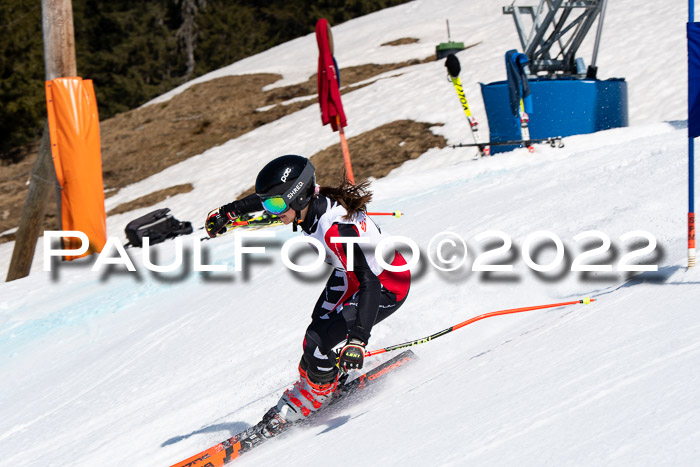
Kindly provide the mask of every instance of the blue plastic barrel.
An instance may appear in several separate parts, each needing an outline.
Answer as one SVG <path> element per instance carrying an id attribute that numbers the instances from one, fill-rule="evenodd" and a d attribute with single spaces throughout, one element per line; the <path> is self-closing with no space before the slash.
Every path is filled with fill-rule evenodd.
<path id="1" fill-rule="evenodd" d="M 598 80 L 567 78 L 554 79 L 539 78 L 529 80 L 533 103 L 533 111 L 528 125 L 531 139 L 587 134 L 612 128 L 628 126 L 628 107 L 627 84 L 624 79 L 616 78 L 605 80 Z M 495 142 L 521 139 L 519 119 L 510 112 L 508 89 L 506 80 L 485 84 L 481 83 L 482 96 L 486 110 L 490 132 L 490 141 Z M 494 153 L 512 150 L 518 146 L 492 146 L 490 152 Z"/>

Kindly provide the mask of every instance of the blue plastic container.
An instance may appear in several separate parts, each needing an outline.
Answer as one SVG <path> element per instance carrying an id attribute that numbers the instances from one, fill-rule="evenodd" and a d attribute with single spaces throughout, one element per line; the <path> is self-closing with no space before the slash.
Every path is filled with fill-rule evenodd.
<path id="1" fill-rule="evenodd" d="M 628 126 L 628 107 L 627 84 L 624 79 L 594 80 L 568 78 L 556 79 L 539 78 L 529 80 L 533 104 L 533 111 L 528 125 L 532 139 L 585 134 L 612 128 Z M 497 142 L 521 139 L 519 119 L 510 112 L 508 89 L 506 80 L 481 85 L 482 96 L 486 110 L 490 132 L 490 141 Z M 510 151 L 518 146 L 491 146 L 491 153 Z"/>

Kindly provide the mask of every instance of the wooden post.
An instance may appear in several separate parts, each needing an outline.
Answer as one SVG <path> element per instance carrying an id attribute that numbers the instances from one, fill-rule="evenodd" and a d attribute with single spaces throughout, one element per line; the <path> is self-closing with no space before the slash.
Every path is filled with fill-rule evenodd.
<path id="1" fill-rule="evenodd" d="M 40 235 L 46 206 L 49 201 L 52 188 L 58 186 L 52 159 L 48 123 L 46 123 L 36 161 L 32 173 L 29 189 L 16 235 L 15 243 L 6 281 L 10 281 L 27 276 L 31 268 L 37 241 Z M 46 81 L 61 77 L 72 77 L 77 75 L 72 8 L 71 0 L 42 0 L 42 20 L 45 67 L 45 77 Z M 43 88 L 43 83 L 36 83 Z"/>

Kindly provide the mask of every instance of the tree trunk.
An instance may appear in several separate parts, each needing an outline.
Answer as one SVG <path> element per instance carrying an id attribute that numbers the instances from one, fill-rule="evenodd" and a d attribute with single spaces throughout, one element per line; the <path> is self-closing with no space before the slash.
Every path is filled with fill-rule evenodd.
<path id="1" fill-rule="evenodd" d="M 196 45 L 197 35 L 197 30 L 196 19 L 199 8 L 206 6 L 206 0 L 181 0 L 181 7 L 182 23 L 177 33 L 178 38 L 185 49 L 187 70 L 182 79 L 187 82 L 194 73 L 196 63 L 194 53 Z"/>

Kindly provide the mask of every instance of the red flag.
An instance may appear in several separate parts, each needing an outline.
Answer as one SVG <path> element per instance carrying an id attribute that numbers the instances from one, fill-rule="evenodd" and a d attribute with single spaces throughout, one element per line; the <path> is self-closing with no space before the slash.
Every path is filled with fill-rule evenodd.
<path id="1" fill-rule="evenodd" d="M 341 127 L 347 126 L 347 122 L 342 105 L 339 87 L 339 80 L 338 71 L 332 53 L 332 38 L 330 35 L 330 27 L 327 20 L 322 18 L 317 21 L 316 28 L 316 36 L 319 49 L 318 72 L 318 98 L 321 109 L 322 123 L 324 125 L 331 124 L 333 131 L 338 131 L 338 116 Z"/>

